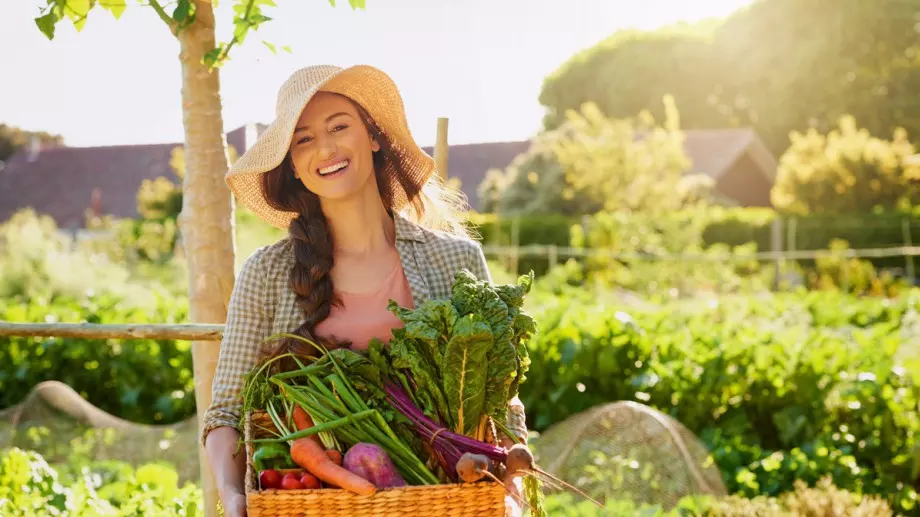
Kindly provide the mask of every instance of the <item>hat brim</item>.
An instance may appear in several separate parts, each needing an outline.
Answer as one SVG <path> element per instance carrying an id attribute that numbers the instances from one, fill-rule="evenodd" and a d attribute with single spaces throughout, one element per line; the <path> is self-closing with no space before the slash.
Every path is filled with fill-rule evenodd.
<path id="1" fill-rule="evenodd" d="M 313 67 L 295 72 L 282 88 L 275 118 L 250 147 L 230 168 L 225 179 L 236 199 L 263 220 L 277 228 L 287 229 L 298 213 L 279 211 L 268 204 L 263 193 L 261 176 L 281 165 L 290 148 L 290 144 L 297 122 L 306 106 L 318 91 L 335 93 L 348 97 L 365 109 L 390 142 L 393 156 L 384 174 L 395 174 L 397 166 L 419 190 L 431 177 L 436 169 L 435 161 L 413 139 L 407 123 L 403 101 L 396 85 L 388 75 L 372 66 L 357 65 L 343 69 L 328 67 Z M 409 201 L 404 190 L 394 180 L 391 195 L 395 211 L 401 211 Z"/>

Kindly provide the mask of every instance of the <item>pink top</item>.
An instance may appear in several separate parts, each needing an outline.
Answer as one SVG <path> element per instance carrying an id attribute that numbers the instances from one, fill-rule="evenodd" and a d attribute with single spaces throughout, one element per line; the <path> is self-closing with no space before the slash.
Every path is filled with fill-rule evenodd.
<path id="1" fill-rule="evenodd" d="M 389 274 L 383 285 L 373 292 L 363 293 L 336 292 L 342 302 L 343 307 L 333 306 L 328 317 L 315 328 L 318 336 L 332 339 L 350 341 L 352 350 L 366 350 L 371 339 L 375 337 L 385 342 L 389 342 L 392 327 L 402 327 L 402 322 L 386 308 L 391 299 L 395 301 L 402 307 L 414 308 L 411 291 L 401 263 L 398 263 L 397 267 Z"/>

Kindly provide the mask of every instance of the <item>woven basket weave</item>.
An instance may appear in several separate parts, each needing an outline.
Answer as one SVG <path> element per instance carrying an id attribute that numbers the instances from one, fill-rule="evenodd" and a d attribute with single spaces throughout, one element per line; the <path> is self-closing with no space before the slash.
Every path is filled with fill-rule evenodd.
<path id="1" fill-rule="evenodd" d="M 362 496 L 342 489 L 260 490 L 252 459 L 254 451 L 251 443 L 246 443 L 246 454 L 247 462 L 245 485 L 248 517 L 312 516 L 337 517 L 393 516 L 406 514 L 416 517 L 427 516 L 476 517 L 505 517 L 505 489 L 497 483 L 490 481 L 471 483 L 447 484 L 380 489 L 372 496 Z M 264 437 L 268 434 L 254 428 L 252 422 L 257 422 L 260 427 L 273 428 L 270 420 L 264 412 L 257 411 L 250 415 L 246 415 L 244 423 L 244 435 L 247 442 L 251 439 Z"/>

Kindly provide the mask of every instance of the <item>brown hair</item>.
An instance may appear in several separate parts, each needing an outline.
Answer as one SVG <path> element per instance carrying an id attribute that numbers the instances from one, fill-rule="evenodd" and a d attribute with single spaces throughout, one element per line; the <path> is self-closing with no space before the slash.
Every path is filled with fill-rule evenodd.
<path id="1" fill-rule="evenodd" d="M 300 214 L 290 223 L 289 230 L 295 261 L 290 273 L 290 286 L 296 296 L 296 304 L 304 314 L 305 320 L 293 333 L 331 349 L 349 344 L 322 339 L 315 335 L 316 326 L 328 317 L 333 305 L 340 302 L 335 296 L 332 279 L 330 273 L 334 265 L 332 238 L 317 195 L 307 189 L 294 173 L 289 152 L 281 165 L 262 176 L 262 187 L 267 203 L 275 209 Z M 380 150 L 373 153 L 373 162 L 378 190 L 388 212 L 392 215 L 396 212 L 393 193 L 401 191 L 409 201 L 406 215 L 412 220 L 431 229 L 462 235 L 468 234 L 459 214 L 463 199 L 461 194 L 440 185 L 436 177 L 423 186 L 414 184 L 398 159 L 398 152 L 362 106 L 345 97 L 354 105 L 371 137 L 380 144 Z M 298 339 L 284 338 L 278 340 L 262 354 L 269 358 L 288 353 L 304 356 L 316 356 L 317 352 L 312 346 Z M 295 362 L 282 360 L 279 369 L 283 370 L 295 368 Z M 383 174 L 391 163 L 396 174 Z"/>

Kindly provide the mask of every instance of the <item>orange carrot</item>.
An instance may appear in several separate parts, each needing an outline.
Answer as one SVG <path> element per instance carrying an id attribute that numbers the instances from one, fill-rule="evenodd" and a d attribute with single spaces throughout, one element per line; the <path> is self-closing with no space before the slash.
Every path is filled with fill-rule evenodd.
<path id="1" fill-rule="evenodd" d="M 333 449 L 329 449 L 325 451 L 327 455 L 336 465 L 341 466 L 343 462 L 343 457 L 340 451 Z"/>
<path id="2" fill-rule="evenodd" d="M 314 423 L 309 414 L 298 404 L 294 404 L 294 408 L 292 416 L 295 426 L 298 431 L 313 427 Z M 308 438 L 322 446 L 322 442 L 318 434 L 314 434 Z"/>
<path id="3" fill-rule="evenodd" d="M 376 491 L 376 487 L 369 481 L 335 464 L 326 453 L 322 446 L 311 440 L 304 438 L 294 440 L 290 450 L 292 459 L 299 465 L 307 470 L 321 480 L 360 495 L 373 495 Z"/>

